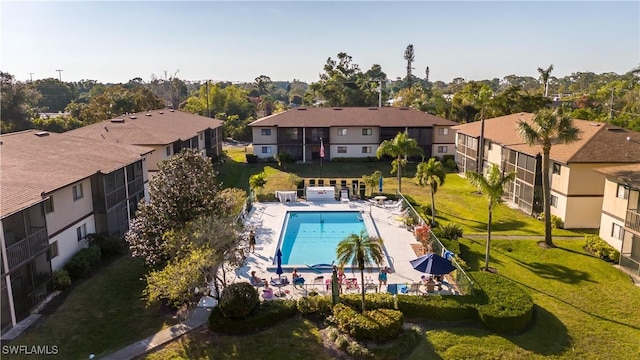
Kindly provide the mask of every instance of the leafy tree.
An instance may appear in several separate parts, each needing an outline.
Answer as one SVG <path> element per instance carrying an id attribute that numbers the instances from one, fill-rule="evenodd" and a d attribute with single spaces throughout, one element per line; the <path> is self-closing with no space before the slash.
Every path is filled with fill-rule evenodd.
<path id="1" fill-rule="evenodd" d="M 142 86 L 131 89 L 127 89 L 120 85 L 106 87 L 99 95 L 91 97 L 87 105 L 80 107 L 78 119 L 87 124 L 90 124 L 121 115 L 125 113 L 133 113 L 163 108 L 165 103 L 148 89 Z"/>
<path id="2" fill-rule="evenodd" d="M 394 139 L 383 141 L 378 148 L 376 155 L 378 159 L 386 155 L 396 158 L 392 162 L 392 168 L 391 173 L 397 172 L 398 184 L 398 191 L 401 191 L 401 185 L 402 169 L 407 163 L 406 158 L 407 156 L 418 155 L 423 155 L 423 151 L 417 144 L 416 139 L 410 138 L 407 132 L 401 132 L 396 135 Z"/>
<path id="3" fill-rule="evenodd" d="M 41 118 L 37 118 L 32 121 L 34 128 L 47 131 L 59 133 L 78 128 L 84 126 L 85 124 L 76 118 L 69 116 L 63 115 L 65 116 L 58 116 Z"/>
<path id="4" fill-rule="evenodd" d="M 252 189 L 257 189 L 260 194 L 267 183 L 268 182 L 266 173 L 263 170 L 263 172 L 256 174 L 252 175 L 249 179 L 249 184 Z"/>
<path id="5" fill-rule="evenodd" d="M 502 201 L 502 196 L 504 193 L 504 186 L 515 179 L 516 173 L 512 172 L 506 175 L 503 175 L 498 166 L 493 163 L 489 170 L 488 177 L 486 178 L 482 175 L 476 172 L 470 171 L 466 171 L 466 177 L 471 184 L 477 187 L 479 191 L 485 195 L 488 201 L 487 242 L 486 240 L 485 261 L 484 271 L 489 271 L 489 258 L 491 237 L 492 213 L 494 206 Z"/>
<path id="6" fill-rule="evenodd" d="M 287 164 L 294 163 L 295 161 L 295 157 L 288 152 L 284 151 L 279 151 L 275 156 L 275 158 L 279 166 L 284 170 L 286 170 L 286 168 Z"/>
<path id="7" fill-rule="evenodd" d="M 364 314 L 365 308 L 364 268 L 373 264 L 380 266 L 384 258 L 382 246 L 382 239 L 375 237 L 369 237 L 364 231 L 359 234 L 352 234 L 339 242 L 336 252 L 338 263 L 342 266 L 348 263 L 360 270 L 361 276 L 362 311 Z"/>
<path id="8" fill-rule="evenodd" d="M 537 70 L 540 74 L 540 78 L 543 85 L 544 91 L 544 97 L 548 97 L 548 91 L 550 75 L 553 70 L 553 65 L 551 65 L 546 69 L 544 69 L 539 67 Z"/>
<path id="9" fill-rule="evenodd" d="M 365 184 L 370 190 L 370 195 L 372 195 L 374 191 L 374 189 L 378 186 L 381 176 L 382 178 L 382 174 L 379 170 L 375 170 L 371 175 L 364 175 L 363 174 L 362 179 Z"/>
<path id="10" fill-rule="evenodd" d="M 531 123 L 521 120 L 519 121 L 517 130 L 522 138 L 530 145 L 540 145 L 543 151 L 542 158 L 542 175 L 544 214 L 551 214 L 550 208 L 551 196 L 549 169 L 550 163 L 550 151 L 553 144 L 568 144 L 579 140 L 581 132 L 573 123 L 572 119 L 563 113 L 562 109 L 553 110 L 551 109 L 543 109 L 535 113 Z M 545 243 L 549 246 L 554 246 L 551 234 L 551 215 L 545 217 Z"/>
<path id="11" fill-rule="evenodd" d="M 427 162 L 421 162 L 417 167 L 416 178 L 419 185 L 427 187 L 431 194 L 431 203 L 432 225 L 436 224 L 435 194 L 440 186 L 444 184 L 446 175 L 442 163 L 434 158 L 430 158 Z"/>
<path id="12" fill-rule="evenodd" d="M 38 113 L 37 104 L 41 95 L 37 90 L 24 83 L 17 82 L 11 74 L 0 71 L 1 83 L 1 89 L 0 87 L 1 99 L 0 117 L 1 123 L 1 132 L 4 133 L 14 131 L 18 131 L 32 128 L 32 119 L 36 118 Z"/>
<path id="13" fill-rule="evenodd" d="M 63 111 L 68 104 L 76 98 L 75 89 L 72 83 L 66 83 L 54 78 L 49 78 L 47 79 L 42 79 L 34 81 L 30 84 L 37 89 L 42 95 L 38 104 L 38 106 L 48 112 L 58 112 Z"/>
<path id="14" fill-rule="evenodd" d="M 161 265 L 169 258 L 163 251 L 163 247 L 166 241 L 165 234 L 171 230 L 177 231 L 183 228 L 185 224 L 200 217 L 212 215 L 221 212 L 223 208 L 216 197 L 219 191 L 219 186 L 216 180 L 216 173 L 210 160 L 194 149 L 184 149 L 184 150 L 160 164 L 158 173 L 151 179 L 149 192 L 150 202 L 141 202 L 135 218 L 131 220 L 130 228 L 125 237 L 130 247 L 133 256 L 143 258 L 148 265 Z"/>

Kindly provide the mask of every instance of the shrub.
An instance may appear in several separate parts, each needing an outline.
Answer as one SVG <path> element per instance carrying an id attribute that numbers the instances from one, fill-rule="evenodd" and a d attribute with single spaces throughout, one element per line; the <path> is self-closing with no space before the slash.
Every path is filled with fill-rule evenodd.
<path id="1" fill-rule="evenodd" d="M 243 319 L 249 315 L 259 303 L 258 291 L 248 282 L 240 282 L 228 285 L 222 292 L 219 302 L 218 307 L 224 316 L 233 319 Z"/>
<path id="2" fill-rule="evenodd" d="M 620 253 L 614 248 L 610 245 L 604 240 L 598 236 L 594 235 L 585 235 L 585 249 L 590 252 L 595 256 L 607 261 L 618 263 L 619 261 Z"/>
<path id="3" fill-rule="evenodd" d="M 461 237 L 463 236 L 463 230 L 460 225 L 452 223 L 448 224 L 440 227 L 440 237 L 443 238 L 447 239 L 456 240 Z"/>
<path id="4" fill-rule="evenodd" d="M 53 272 L 53 280 L 54 288 L 57 290 L 63 290 L 70 286 L 71 284 L 71 279 L 68 272 L 64 269 L 60 269 Z"/>
<path id="5" fill-rule="evenodd" d="M 297 309 L 302 315 L 306 315 L 317 314 L 321 316 L 325 317 L 331 313 L 332 305 L 332 300 L 330 296 L 308 296 L 297 299 Z"/>
<path id="6" fill-rule="evenodd" d="M 384 308 L 390 309 L 394 309 L 394 299 L 392 295 L 387 293 L 374 293 L 370 294 L 365 294 L 365 308 L 369 310 Z M 346 294 L 341 296 L 340 301 L 344 304 L 350 307 L 355 310 L 360 310 L 362 305 L 362 301 L 361 294 Z"/>
<path id="7" fill-rule="evenodd" d="M 84 248 L 77 252 L 64 266 L 64 268 L 68 273 L 71 279 L 75 281 L 85 276 L 91 269 L 93 267 L 99 264 L 101 260 L 101 254 L 100 249 L 97 245 L 93 245 L 87 248 Z"/>
<path id="8" fill-rule="evenodd" d="M 478 302 L 478 298 L 473 296 L 437 295 L 424 296 L 402 295 L 397 295 L 398 310 L 402 311 L 405 316 L 409 318 L 420 318 L 432 320 L 451 321 L 457 321 L 468 320 L 477 318 L 477 312 L 474 306 Z"/>
<path id="9" fill-rule="evenodd" d="M 451 171 L 455 171 L 457 168 L 457 164 L 454 159 L 446 159 L 443 164 L 445 168 Z"/>
<path id="10" fill-rule="evenodd" d="M 404 319 L 402 312 L 396 310 L 386 309 L 378 309 L 367 311 L 362 315 L 347 305 L 341 304 L 337 304 L 333 309 L 334 316 L 336 320 L 338 327 L 342 332 L 349 334 L 356 339 L 361 340 L 371 340 L 380 343 L 388 341 L 397 337 L 402 330 Z"/>
<path id="11" fill-rule="evenodd" d="M 481 304 L 477 305 L 478 313 L 481 322 L 489 329 L 496 332 L 511 333 L 521 331 L 531 324 L 533 316 L 533 310 L 534 304 L 531 296 L 511 280 L 496 274 L 480 272 L 476 272 L 472 274 L 477 283 L 488 300 L 486 304 Z"/>
<path id="12" fill-rule="evenodd" d="M 210 330 L 230 335 L 243 334 L 260 331 L 268 328 L 281 321 L 296 315 L 296 302 L 293 300 L 274 300 L 272 301 L 266 301 L 259 304 L 254 309 L 249 316 L 242 319 L 235 319 L 225 316 L 219 306 L 212 309 L 209 319 L 209 326 Z"/>
<path id="13" fill-rule="evenodd" d="M 455 155 L 443 155 L 443 161 L 445 162 L 449 160 L 454 160 L 455 162 Z"/>
<path id="14" fill-rule="evenodd" d="M 372 358 L 375 356 L 369 350 L 361 345 L 357 342 L 353 341 L 347 346 L 346 352 L 355 359 L 365 359 Z"/>
<path id="15" fill-rule="evenodd" d="M 100 249 L 102 257 L 115 257 L 126 253 L 128 249 L 126 243 L 123 239 L 116 237 L 107 236 L 102 234 L 88 234 L 87 237 L 90 245 L 97 245 Z"/>
<path id="16" fill-rule="evenodd" d="M 288 152 L 284 151 L 281 151 L 277 154 L 276 154 L 275 158 L 279 166 L 283 169 L 285 169 L 287 164 L 289 164 L 294 163 L 296 159 L 293 155 Z"/>
<path id="17" fill-rule="evenodd" d="M 563 228 L 564 224 L 561 218 L 560 217 L 555 215 L 551 215 L 551 224 L 552 228 Z M 543 212 L 538 215 L 538 219 L 542 221 L 546 220 L 545 219 L 545 213 Z"/>
<path id="18" fill-rule="evenodd" d="M 257 155 L 251 154 L 245 154 L 247 163 L 254 164 L 254 163 L 258 163 L 259 157 Z"/>
<path id="19" fill-rule="evenodd" d="M 458 255 L 460 254 L 460 247 L 459 240 L 455 239 L 456 240 L 448 239 L 443 237 L 439 237 L 440 240 L 444 247 L 455 254 Z"/>
<path id="20" fill-rule="evenodd" d="M 432 209 L 430 204 L 425 204 L 420 207 L 422 211 L 425 216 L 432 216 Z"/>

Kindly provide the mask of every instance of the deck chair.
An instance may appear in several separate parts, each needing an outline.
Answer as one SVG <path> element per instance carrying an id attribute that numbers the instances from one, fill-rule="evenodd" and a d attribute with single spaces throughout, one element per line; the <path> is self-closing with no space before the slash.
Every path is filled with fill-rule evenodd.
<path id="1" fill-rule="evenodd" d="M 357 278 L 347 278 L 349 279 L 345 279 L 345 291 L 359 291 L 359 284 L 358 286 Z"/>
<path id="2" fill-rule="evenodd" d="M 342 190 L 340 194 L 340 199 L 341 203 L 343 203 L 350 204 L 349 193 L 348 195 L 348 190 Z"/>
<path id="3" fill-rule="evenodd" d="M 421 294 L 420 287 L 420 283 L 412 283 L 410 287 L 407 292 L 410 294 L 413 293 L 417 294 Z"/>

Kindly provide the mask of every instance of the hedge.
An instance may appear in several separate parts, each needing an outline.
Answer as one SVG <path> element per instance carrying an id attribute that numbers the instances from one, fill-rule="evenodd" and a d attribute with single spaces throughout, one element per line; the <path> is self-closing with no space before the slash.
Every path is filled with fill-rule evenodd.
<path id="1" fill-rule="evenodd" d="M 419 318 L 432 320 L 449 321 L 477 320 L 478 316 L 475 306 L 478 302 L 476 297 L 468 296 L 444 295 L 414 296 L 410 295 L 397 295 L 398 309 L 409 318 Z"/>
<path id="2" fill-rule="evenodd" d="M 332 313 L 332 301 L 331 296 L 308 296 L 297 299 L 297 309 L 300 314 L 305 315 L 315 315 L 315 314 L 326 317 Z"/>
<path id="3" fill-rule="evenodd" d="M 248 282 L 240 282 L 238 283 L 234 283 L 224 288 L 220 297 L 219 303 L 217 307 L 225 317 L 238 319 L 242 319 L 250 315 L 253 310 L 258 306 L 260 302 L 257 290 Z"/>
<path id="4" fill-rule="evenodd" d="M 91 269 L 93 267 L 97 266 L 101 261 L 101 253 L 100 249 L 97 245 L 93 245 L 87 248 L 84 248 L 77 252 L 64 266 L 64 268 L 68 273 L 71 279 L 75 281 L 85 276 Z"/>
<path id="5" fill-rule="evenodd" d="M 390 309 L 377 309 L 366 311 L 363 315 L 345 304 L 337 304 L 333 309 L 333 313 L 339 329 L 343 332 L 349 334 L 357 340 L 370 340 L 381 343 L 397 338 L 402 330 L 404 319 L 402 312 Z"/>
<path id="6" fill-rule="evenodd" d="M 486 295 L 489 303 L 483 304 L 479 304 L 476 306 L 480 320 L 487 328 L 495 332 L 508 333 L 520 332 L 531 324 L 533 317 L 534 302 L 530 295 L 512 281 L 499 275 L 482 272 L 475 272 L 471 275 L 475 279 L 476 283 Z"/>
<path id="7" fill-rule="evenodd" d="M 296 313 L 296 300 L 273 300 L 261 302 L 253 311 L 250 315 L 243 319 L 235 319 L 224 316 L 219 307 L 213 308 L 209 317 L 209 330 L 229 335 L 243 334 L 261 331 L 268 328 L 281 321 L 294 316 Z"/>
<path id="8" fill-rule="evenodd" d="M 87 237 L 90 245 L 97 245 L 100 249 L 102 258 L 111 257 L 115 257 L 124 254 L 128 251 L 128 248 L 125 241 L 121 238 L 108 236 L 101 234 L 88 234 Z"/>
<path id="9" fill-rule="evenodd" d="M 590 252 L 595 256 L 600 258 L 606 261 L 617 263 L 619 262 L 620 253 L 603 239 L 596 235 L 585 235 L 585 249 Z"/>

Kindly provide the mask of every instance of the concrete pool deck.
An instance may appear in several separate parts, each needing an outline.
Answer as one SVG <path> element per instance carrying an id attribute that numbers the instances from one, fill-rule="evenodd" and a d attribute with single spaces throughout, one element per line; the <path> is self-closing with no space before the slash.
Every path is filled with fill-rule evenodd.
<path id="1" fill-rule="evenodd" d="M 396 218 L 399 217 L 390 211 L 363 201 L 353 201 L 346 203 L 335 201 L 312 202 L 301 201 L 294 203 L 255 203 L 246 220 L 246 225 L 255 228 L 256 242 L 255 253 L 248 253 L 246 265 L 235 270 L 235 278 L 231 282 L 244 281 L 249 281 L 251 272 L 255 270 L 257 276 L 268 280 L 279 277 L 274 271 L 270 271 L 274 266 L 274 258 L 283 224 L 287 211 L 301 211 L 308 210 L 325 211 L 338 210 L 363 211 L 365 216 L 370 215 L 379 235 L 383 240 L 389 265 L 392 271 L 388 276 L 388 284 L 396 283 L 400 284 L 418 282 L 423 273 L 413 269 L 409 261 L 417 258 L 411 244 L 418 244 L 412 232 L 408 231 Z M 298 272 L 306 279 L 306 283 L 318 276 L 322 276 L 326 279 L 331 278 L 331 270 L 327 269 L 320 273 L 305 267 L 298 267 Z M 377 276 L 378 272 L 374 270 L 370 272 L 365 271 L 365 277 L 372 277 L 374 284 L 378 284 Z M 345 269 L 346 276 L 360 278 L 359 272 Z M 290 272 L 283 273 L 291 279 Z"/>

